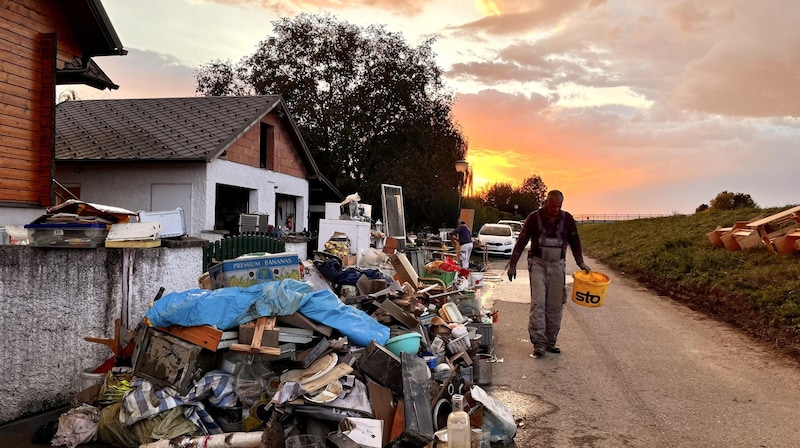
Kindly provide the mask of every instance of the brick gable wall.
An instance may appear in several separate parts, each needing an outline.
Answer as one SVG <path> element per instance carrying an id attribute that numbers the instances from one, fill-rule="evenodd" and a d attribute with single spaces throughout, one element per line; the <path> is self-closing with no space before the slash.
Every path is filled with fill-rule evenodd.
<path id="1" fill-rule="evenodd" d="M 277 120 L 272 113 L 263 118 L 262 122 L 271 126 L 273 130 L 272 134 L 273 142 L 268 152 L 267 169 L 276 172 L 304 179 L 308 176 L 304 165 L 285 126 Z M 254 126 L 228 149 L 226 156 L 221 158 L 229 161 L 255 167 L 260 167 L 260 126 Z"/>

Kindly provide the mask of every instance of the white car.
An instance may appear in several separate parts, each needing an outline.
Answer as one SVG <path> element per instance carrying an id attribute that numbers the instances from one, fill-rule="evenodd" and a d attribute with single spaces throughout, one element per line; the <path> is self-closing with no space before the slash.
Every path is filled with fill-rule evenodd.
<path id="1" fill-rule="evenodd" d="M 518 238 L 523 226 L 523 222 L 515 220 L 500 220 L 499 219 L 498 224 L 506 224 L 510 226 L 511 226 L 513 234 L 516 240 L 517 237 Z"/>
<path id="2" fill-rule="evenodd" d="M 477 238 L 480 244 L 474 246 L 474 251 L 478 253 L 485 252 L 490 255 L 511 256 L 516 240 L 511 226 L 507 224 L 495 224 L 487 223 L 482 226 L 478 233 Z"/>

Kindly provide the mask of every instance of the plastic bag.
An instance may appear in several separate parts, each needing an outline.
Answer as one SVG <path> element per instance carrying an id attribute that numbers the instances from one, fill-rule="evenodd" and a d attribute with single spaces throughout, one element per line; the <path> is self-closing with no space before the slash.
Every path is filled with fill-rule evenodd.
<path id="1" fill-rule="evenodd" d="M 265 422 L 257 412 L 261 403 L 266 403 L 270 401 L 280 383 L 280 379 L 277 373 L 273 372 L 270 364 L 262 362 L 246 362 L 239 363 L 235 376 L 235 392 L 242 404 L 242 426 L 245 431 L 250 431 L 264 426 Z"/>
<path id="2" fill-rule="evenodd" d="M 100 415 L 99 410 L 93 406 L 85 404 L 75 407 L 60 415 L 58 421 L 58 429 L 51 442 L 52 446 L 65 446 L 69 448 L 95 440 L 97 434 Z"/>
<path id="3" fill-rule="evenodd" d="M 471 397 L 482 404 L 484 408 L 483 432 L 490 432 L 490 442 L 501 442 L 507 444 L 512 442 L 517 430 L 515 420 L 512 412 L 508 409 L 504 403 L 488 395 L 483 389 L 478 386 L 474 386 L 470 389 Z"/>

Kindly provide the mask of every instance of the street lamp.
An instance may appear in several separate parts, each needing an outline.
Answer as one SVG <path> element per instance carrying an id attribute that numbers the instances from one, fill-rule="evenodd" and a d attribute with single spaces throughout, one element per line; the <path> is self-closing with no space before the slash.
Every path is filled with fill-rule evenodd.
<path id="1" fill-rule="evenodd" d="M 460 206 L 463 186 L 464 177 L 468 169 L 468 162 L 465 160 L 457 160 L 455 163 L 455 169 L 459 174 L 458 200 L 457 217 L 457 221 L 459 221 L 461 217 L 460 214 L 461 210 Z"/>

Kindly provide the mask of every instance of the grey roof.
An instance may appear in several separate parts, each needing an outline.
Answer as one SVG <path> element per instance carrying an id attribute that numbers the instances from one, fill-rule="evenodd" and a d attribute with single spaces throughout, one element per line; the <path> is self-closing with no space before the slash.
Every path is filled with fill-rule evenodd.
<path id="1" fill-rule="evenodd" d="M 68 101 L 56 105 L 56 142 L 55 155 L 57 161 L 87 161 L 211 161 L 220 155 L 247 130 L 256 124 L 279 104 L 283 104 L 280 95 L 264 95 L 266 96 L 208 97 Z M 308 171 L 316 173 L 315 166 Z"/>
<path id="2" fill-rule="evenodd" d="M 65 101 L 56 106 L 55 162 L 121 162 L 210 161 L 218 157 L 250 128 L 260 123 L 263 117 L 274 110 L 287 128 L 311 181 L 319 181 L 341 199 L 345 198 L 333 183 L 321 174 L 292 117 L 288 112 L 280 95 L 262 95 L 258 96 L 232 96 Z"/>

